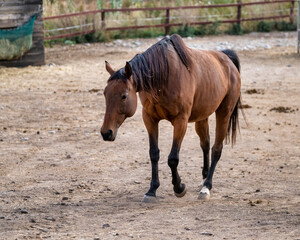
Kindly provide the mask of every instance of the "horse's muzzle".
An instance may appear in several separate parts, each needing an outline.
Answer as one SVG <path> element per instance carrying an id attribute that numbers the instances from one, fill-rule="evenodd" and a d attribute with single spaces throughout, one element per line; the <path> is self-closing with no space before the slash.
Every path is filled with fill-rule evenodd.
<path id="1" fill-rule="evenodd" d="M 105 133 L 101 131 L 101 135 L 102 135 L 104 141 L 113 141 L 115 140 L 115 136 L 113 135 L 113 131 L 110 129 Z"/>

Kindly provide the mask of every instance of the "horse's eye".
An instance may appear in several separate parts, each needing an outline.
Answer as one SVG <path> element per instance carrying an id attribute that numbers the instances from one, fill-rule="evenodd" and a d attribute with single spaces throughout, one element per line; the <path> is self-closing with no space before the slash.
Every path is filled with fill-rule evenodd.
<path id="1" fill-rule="evenodd" d="M 127 95 L 122 95 L 122 100 L 125 100 L 127 97 Z"/>

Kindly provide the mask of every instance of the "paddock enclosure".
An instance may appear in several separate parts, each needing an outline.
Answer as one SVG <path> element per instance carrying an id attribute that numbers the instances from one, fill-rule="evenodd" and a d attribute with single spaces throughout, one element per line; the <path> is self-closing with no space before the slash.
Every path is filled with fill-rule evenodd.
<path id="1" fill-rule="evenodd" d="M 188 191 L 185 197 L 178 199 L 174 196 L 170 170 L 166 161 L 172 142 L 172 125 L 165 120 L 160 123 L 159 145 L 161 152 L 159 171 L 161 185 L 157 192 L 158 203 L 142 204 L 141 199 L 149 187 L 151 174 L 148 152 L 148 136 L 142 120 L 140 102 L 136 114 L 122 125 L 115 142 L 104 142 L 100 134 L 105 108 L 103 90 L 109 76 L 105 69 L 105 59 L 116 69 L 124 66 L 125 62 L 155 43 L 158 39 L 146 39 L 120 40 L 110 43 L 71 45 L 56 45 L 52 48 L 46 48 L 46 65 L 37 67 L 17 68 L 0 67 L 0 239 L 176 239 L 300 239 L 300 169 L 299 165 L 300 147 L 300 70 L 300 59 L 296 52 L 297 32 L 277 33 L 264 34 L 253 33 L 241 36 L 214 36 L 199 38 L 184 38 L 185 43 L 193 48 L 216 49 L 233 48 L 241 59 L 242 95 L 243 105 L 248 125 L 241 117 L 240 122 L 241 132 L 234 147 L 226 144 L 216 170 L 211 198 L 208 202 L 199 201 L 197 197 L 200 190 L 202 158 L 202 152 L 193 124 L 189 124 L 180 153 L 179 171 Z M 210 116 L 211 143 L 214 139 L 214 116 Z"/>

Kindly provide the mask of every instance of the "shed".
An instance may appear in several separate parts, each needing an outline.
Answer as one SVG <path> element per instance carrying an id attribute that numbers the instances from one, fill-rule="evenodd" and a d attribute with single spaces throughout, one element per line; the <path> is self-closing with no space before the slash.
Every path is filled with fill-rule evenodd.
<path id="1" fill-rule="evenodd" d="M 43 0 L 0 0 L 0 39 L 1 37 L 1 33 L 4 37 L 4 32 L 8 33 L 14 30 L 14 29 L 18 29 L 27 24 L 35 17 L 32 37 L 32 41 L 30 45 L 30 49 L 26 49 L 26 53 L 25 53 L 20 57 L 16 57 L 13 59 L 9 59 L 2 58 L 0 61 L 0 65 L 10 67 L 25 67 L 30 65 L 37 66 L 45 64 L 44 47 L 44 33 L 42 13 L 43 13 Z"/>

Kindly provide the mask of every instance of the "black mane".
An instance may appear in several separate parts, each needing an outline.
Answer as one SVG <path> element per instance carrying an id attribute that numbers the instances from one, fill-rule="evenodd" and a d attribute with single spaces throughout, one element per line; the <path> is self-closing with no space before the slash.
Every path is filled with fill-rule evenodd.
<path id="1" fill-rule="evenodd" d="M 190 60 L 187 51 L 186 47 L 180 36 L 175 34 L 170 37 L 166 37 L 161 40 L 149 48 L 145 52 L 138 54 L 129 62 L 131 66 L 132 70 L 133 78 L 136 91 L 146 91 L 151 93 L 157 95 L 159 90 L 165 86 L 166 86 L 169 79 L 169 74 L 168 47 L 170 45 L 174 48 L 185 67 L 189 70 Z M 124 68 L 122 68 L 116 72 L 110 77 L 109 81 L 117 79 L 127 80 L 124 72 Z"/>

